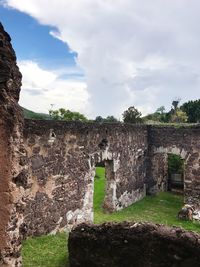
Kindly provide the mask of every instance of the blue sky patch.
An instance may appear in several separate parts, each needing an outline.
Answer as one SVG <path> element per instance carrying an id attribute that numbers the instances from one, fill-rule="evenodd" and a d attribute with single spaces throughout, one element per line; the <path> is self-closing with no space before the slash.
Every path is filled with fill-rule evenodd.
<path id="1" fill-rule="evenodd" d="M 0 5 L 0 20 L 4 26 L 5 30 L 9 33 L 12 39 L 12 43 L 17 55 L 18 60 L 29 60 L 36 61 L 41 67 L 51 69 L 62 68 L 70 66 L 71 67 L 76 67 L 76 62 L 75 62 L 77 55 L 75 52 L 71 52 L 69 48 L 66 44 L 50 35 L 49 32 L 52 31 L 56 31 L 56 29 L 52 27 L 40 25 L 35 19 L 25 14 L 20 12 L 13 9 L 7 9 Z"/>

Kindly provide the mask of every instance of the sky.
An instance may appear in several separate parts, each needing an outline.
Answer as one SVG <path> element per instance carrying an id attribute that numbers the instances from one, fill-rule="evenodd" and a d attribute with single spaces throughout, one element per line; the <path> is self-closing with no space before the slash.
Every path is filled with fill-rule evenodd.
<path id="1" fill-rule="evenodd" d="M 165 106 L 168 111 L 174 99 L 181 99 L 181 103 L 200 98 L 200 27 L 200 1 L 196 0 L 59 0 L 0 0 L 0 20 L 12 38 L 12 42 L 18 58 L 18 64 L 23 75 L 23 84 L 21 93 L 20 104 L 25 107 L 35 111 L 47 113 L 52 104 L 55 109 L 62 107 L 83 113 L 90 118 L 94 118 L 98 115 L 105 117 L 112 114 L 119 119 L 123 111 L 133 105 L 145 115 L 154 111 L 161 106 Z"/>

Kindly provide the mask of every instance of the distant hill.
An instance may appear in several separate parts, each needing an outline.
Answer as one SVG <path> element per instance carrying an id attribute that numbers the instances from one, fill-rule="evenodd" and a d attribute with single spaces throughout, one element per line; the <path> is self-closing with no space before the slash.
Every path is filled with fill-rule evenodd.
<path id="1" fill-rule="evenodd" d="M 25 118 L 28 119 L 45 120 L 49 120 L 51 119 L 50 115 L 43 113 L 37 113 L 22 107 L 21 107 L 23 111 L 24 115 Z"/>

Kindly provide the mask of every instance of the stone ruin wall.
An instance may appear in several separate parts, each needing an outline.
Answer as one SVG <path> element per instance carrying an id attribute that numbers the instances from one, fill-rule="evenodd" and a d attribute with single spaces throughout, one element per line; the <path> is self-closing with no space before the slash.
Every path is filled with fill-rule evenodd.
<path id="1" fill-rule="evenodd" d="M 180 155 L 185 161 L 184 193 L 185 203 L 194 204 L 198 210 L 200 203 L 200 189 L 199 185 L 200 175 L 200 148 L 198 144 L 200 140 L 200 126 L 175 128 L 171 127 L 147 126 L 112 124 L 71 123 L 51 121 L 36 121 L 26 120 L 24 130 L 24 142 L 27 153 L 28 166 L 21 181 L 28 181 L 25 186 L 27 203 L 25 211 L 25 223 L 27 230 L 27 235 L 37 235 L 55 232 L 59 229 L 63 229 L 66 225 L 70 228 L 74 225 L 85 221 L 93 222 L 93 190 L 95 171 L 95 165 L 105 159 L 106 171 L 106 193 L 104 207 L 111 212 L 128 206 L 148 194 L 155 194 L 161 191 L 167 191 L 168 177 L 168 166 L 167 162 L 168 154 L 172 153 Z"/>
<path id="2" fill-rule="evenodd" d="M 166 191 L 167 177 L 167 159 L 169 153 L 180 155 L 182 159 L 184 159 L 185 166 L 184 167 L 184 189 L 185 203 L 189 204 L 193 204 L 197 209 L 200 209 L 200 125 L 195 125 L 197 126 L 185 127 L 183 126 L 178 128 L 174 127 L 150 126 L 148 131 L 148 135 L 149 157 L 151 161 L 151 164 L 147 171 L 148 181 L 148 187 L 153 191 Z"/>
<path id="3" fill-rule="evenodd" d="M 169 227 L 162 225 L 147 223 L 129 223 L 125 222 L 120 224 L 108 223 L 101 225 L 91 225 L 81 224 L 69 234 L 69 258 L 71 267 L 89 266 L 98 267 L 106 266 L 117 267 L 172 267 L 200 267 L 200 247 L 199 243 L 200 238 L 199 234 L 186 231 L 177 227 Z"/>
<path id="4" fill-rule="evenodd" d="M 119 210 L 129 205 L 145 196 L 146 192 L 144 182 L 146 175 L 147 131 L 145 126 L 137 126 L 114 124 L 106 124 L 102 125 L 90 123 L 71 123 L 51 121 L 36 121 L 26 120 L 24 130 L 24 142 L 27 153 L 28 163 L 28 168 L 23 172 L 24 177 L 21 177 L 22 186 L 26 188 L 26 195 L 25 224 L 27 227 L 27 235 L 37 235 L 51 233 L 63 228 L 67 225 L 69 228 L 73 225 L 84 221 L 93 222 L 93 191 L 95 171 L 95 167 L 98 162 L 105 161 L 107 186 L 104 207 L 109 211 Z M 22 184 L 25 180 L 26 184 Z"/>
<path id="5" fill-rule="evenodd" d="M 27 153 L 27 168 L 20 179 L 27 182 L 21 185 L 26 189 L 25 225 L 27 230 L 27 235 L 38 235 L 50 233 L 63 229 L 67 224 L 68 228 L 83 221 L 93 222 L 93 190 L 95 171 L 95 165 L 105 159 L 107 178 L 106 194 L 104 203 L 104 207 L 111 212 L 128 206 L 148 194 L 153 194 L 167 190 L 168 176 L 167 158 L 169 153 L 179 154 L 185 161 L 184 194 L 186 203 L 194 204 L 198 209 L 200 205 L 200 189 L 199 185 L 200 175 L 200 148 L 198 144 L 200 140 L 200 126 L 173 128 L 175 127 L 151 126 L 140 126 L 113 124 L 70 123 L 51 121 L 36 121 L 26 120 L 24 130 L 24 142 Z"/>
<path id="6" fill-rule="evenodd" d="M 93 218 L 93 190 L 95 170 L 95 165 L 100 161 L 105 160 L 107 176 L 107 186 L 104 206 L 110 211 L 119 210 L 142 198 L 146 193 L 154 193 L 166 190 L 167 180 L 167 157 L 168 153 L 180 154 L 185 160 L 185 202 L 195 204 L 198 208 L 200 204 L 200 126 L 186 128 L 160 127 L 114 124 L 92 124 L 72 123 L 49 121 L 36 121 L 26 120 L 24 125 L 22 113 L 18 103 L 21 81 L 21 74 L 16 64 L 16 57 L 11 45 L 9 36 L 0 24 L 0 152 L 0 199 L 1 203 L 0 212 L 0 266 L 21 266 L 20 249 L 21 240 L 29 235 L 38 235 L 55 232 L 68 226 L 69 228 L 73 225 L 85 221 L 91 222 Z"/>
<path id="7" fill-rule="evenodd" d="M 0 23 L 0 115 L 1 113 L 0 122 L 0 203 L 0 266 L 6 267 L 7 266 L 21 266 L 21 260 L 19 251 L 20 249 L 20 244 L 23 237 L 22 233 L 23 225 L 23 203 L 22 198 L 23 192 L 23 188 L 18 188 L 15 182 L 15 179 L 25 167 L 22 159 L 24 155 L 23 135 L 22 131 L 23 127 L 23 118 L 20 107 L 17 103 L 18 102 L 21 83 L 21 74 L 16 64 L 16 58 L 15 53 L 10 43 L 11 40 L 9 35 L 4 30 L 2 25 Z"/>

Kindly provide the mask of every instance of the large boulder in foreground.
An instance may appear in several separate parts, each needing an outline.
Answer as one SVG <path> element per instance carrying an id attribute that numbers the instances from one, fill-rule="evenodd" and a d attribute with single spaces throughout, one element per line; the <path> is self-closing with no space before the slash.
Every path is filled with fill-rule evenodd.
<path id="1" fill-rule="evenodd" d="M 97 267 L 101 266 L 112 267 L 186 267 L 190 266 L 195 267 L 200 267 L 200 235 L 196 233 L 186 231 L 180 228 L 148 223 L 129 223 L 125 222 L 120 224 L 110 223 L 99 225 L 92 225 L 82 224 L 77 227 L 70 233 L 69 240 L 69 245 L 70 267 L 84 267 L 88 266 Z"/>

